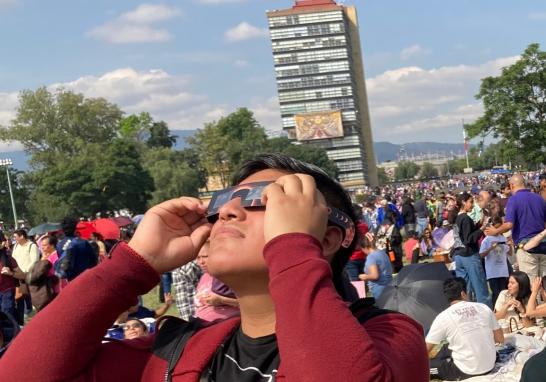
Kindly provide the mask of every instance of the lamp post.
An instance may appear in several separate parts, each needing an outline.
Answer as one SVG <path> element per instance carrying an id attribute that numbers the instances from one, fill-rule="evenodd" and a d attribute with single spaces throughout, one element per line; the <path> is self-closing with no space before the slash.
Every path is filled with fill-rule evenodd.
<path id="1" fill-rule="evenodd" d="M 15 204 L 11 184 L 9 170 L 9 165 L 10 167 L 13 163 L 11 159 L 7 158 L 8 159 L 0 159 L 0 166 L 4 166 L 6 169 L 7 178 L 9 191 L 11 200 L 12 208 L 14 219 L 14 226 L 16 230 L 18 227 L 18 222 Z"/>

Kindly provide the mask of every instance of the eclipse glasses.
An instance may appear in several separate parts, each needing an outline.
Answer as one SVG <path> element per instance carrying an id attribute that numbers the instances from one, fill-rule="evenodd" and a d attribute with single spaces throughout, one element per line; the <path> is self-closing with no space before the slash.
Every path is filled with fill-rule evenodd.
<path id="1" fill-rule="evenodd" d="M 210 223 L 214 223 L 218 218 L 220 208 L 229 201 L 236 198 L 240 198 L 241 206 L 245 208 L 261 207 L 265 207 L 261 200 L 262 192 L 266 186 L 272 183 L 272 181 L 264 181 L 238 185 L 214 192 L 211 200 L 208 206 L 207 213 L 207 218 Z M 355 235 L 355 227 L 354 223 L 347 214 L 333 207 L 328 206 L 329 213 L 328 218 L 330 223 L 343 229 L 344 235 L 344 239 L 340 246 L 345 248 L 349 247 L 353 240 Z"/>

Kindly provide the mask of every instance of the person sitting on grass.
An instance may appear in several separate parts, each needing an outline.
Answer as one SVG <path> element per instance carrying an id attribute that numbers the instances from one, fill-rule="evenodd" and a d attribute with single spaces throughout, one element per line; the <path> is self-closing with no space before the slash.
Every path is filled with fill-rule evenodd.
<path id="1" fill-rule="evenodd" d="M 345 265 L 355 245 L 355 216 L 349 196 L 340 185 L 318 167 L 278 154 L 260 155 L 243 165 L 234 178 L 234 186 L 215 193 L 207 209 L 200 200 L 189 197 L 173 199 L 151 208 L 145 215 L 129 243 L 120 243 L 112 250 L 110 258 L 79 276 L 47 308 L 34 318 L 13 343 L 0 364 L 2 381 L 43 381 L 45 369 L 49 380 L 114 381 L 245 381 L 330 382 L 334 381 L 423 382 L 429 379 L 428 361 L 422 328 L 416 321 L 400 313 L 388 312 L 371 317 L 363 312 L 368 307 L 357 304 L 349 309 L 351 294 L 344 272 Z M 153 335 L 123 342 L 115 341 L 101 344 L 104 333 L 119 314 L 130 307 L 138 295 L 144 294 L 158 284 L 160 275 L 193 260 L 210 236 L 208 267 L 210 274 L 230 287 L 238 298 L 241 315 L 201 328 L 194 320 L 183 326 L 173 326 L 171 318 Z M 54 326 L 63 330 L 47 330 Z"/>
<path id="2" fill-rule="evenodd" d="M 430 360 L 430 369 L 431 377 L 443 380 L 461 380 L 488 373 L 494 368 L 496 357 L 496 351 L 495 344 L 504 342 L 503 332 L 489 307 L 481 303 L 469 302 L 466 290 L 466 283 L 463 278 L 455 277 L 445 281 L 443 285 L 444 294 L 448 301 L 450 306 L 435 318 L 426 337 L 427 348 L 429 352 L 444 341 L 448 342 L 447 346 L 443 346 L 436 356 Z"/>
<path id="3" fill-rule="evenodd" d="M 509 323 L 513 317 L 518 325 L 522 324 L 525 327 L 531 327 L 535 321 L 526 316 L 526 307 L 531 295 L 531 286 L 529 278 L 526 273 L 519 271 L 515 271 L 509 276 L 507 289 L 500 293 L 495 305 L 495 315 L 498 320 L 505 320 Z"/>

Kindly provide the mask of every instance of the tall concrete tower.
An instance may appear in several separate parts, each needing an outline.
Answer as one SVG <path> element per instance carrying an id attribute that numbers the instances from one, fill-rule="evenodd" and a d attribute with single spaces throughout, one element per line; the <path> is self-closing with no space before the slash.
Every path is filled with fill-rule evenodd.
<path id="1" fill-rule="evenodd" d="M 378 182 L 360 43 L 356 8 L 338 5 L 334 0 L 296 0 L 293 8 L 267 12 L 272 45 L 283 128 L 294 143 L 315 145 L 325 149 L 330 159 L 336 163 L 340 171 L 340 180 L 347 188 L 356 188 L 363 185 L 375 186 Z"/>

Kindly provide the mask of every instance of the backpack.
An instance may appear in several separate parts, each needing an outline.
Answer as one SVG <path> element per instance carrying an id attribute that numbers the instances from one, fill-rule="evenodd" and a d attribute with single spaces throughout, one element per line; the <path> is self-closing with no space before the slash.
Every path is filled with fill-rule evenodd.
<path id="1" fill-rule="evenodd" d="M 187 343 L 194 334 L 201 329 L 214 325 L 223 320 L 209 322 L 193 317 L 188 321 L 175 317 L 166 317 L 161 320 L 162 325 L 159 328 L 159 322 L 155 340 L 152 349 L 152 353 L 168 363 L 164 381 L 167 382 L 172 382 L 172 374 L 176 365 L 180 359 Z M 374 298 L 363 298 L 352 303 L 349 308 L 354 317 L 362 324 L 367 321 L 378 316 L 390 313 L 402 314 L 398 312 L 385 309 L 376 308 Z M 202 374 L 200 381 L 206 381 Z M 205 369 L 202 373 L 206 373 Z"/>
<path id="2" fill-rule="evenodd" d="M 57 277 L 61 279 L 71 279 L 75 276 L 76 272 L 75 267 L 75 261 L 73 251 L 75 245 L 77 240 L 75 237 L 71 239 L 67 239 L 62 248 L 62 251 L 54 265 L 54 272 Z"/>

